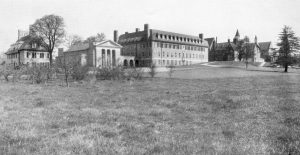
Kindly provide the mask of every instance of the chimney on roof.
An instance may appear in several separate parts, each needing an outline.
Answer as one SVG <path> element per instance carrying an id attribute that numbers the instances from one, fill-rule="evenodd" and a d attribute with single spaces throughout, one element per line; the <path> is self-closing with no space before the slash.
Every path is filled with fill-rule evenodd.
<path id="1" fill-rule="evenodd" d="M 148 31 L 149 29 L 149 24 L 144 24 L 144 31 Z"/>
<path id="2" fill-rule="evenodd" d="M 230 39 L 228 39 L 228 43 L 230 43 Z"/>
<path id="3" fill-rule="evenodd" d="M 113 39 L 114 42 L 118 42 L 118 31 L 116 30 L 114 30 L 114 39 L 113 37 L 114 41 Z"/>
<path id="4" fill-rule="evenodd" d="M 128 34 L 128 32 L 125 32 L 125 34 Z"/>
<path id="5" fill-rule="evenodd" d="M 146 32 L 147 40 L 150 36 L 149 24 L 144 24 L 144 32 Z"/>
<path id="6" fill-rule="evenodd" d="M 200 32 L 199 37 L 202 43 L 203 39 L 203 33 L 201 33 Z"/>
<path id="7" fill-rule="evenodd" d="M 58 48 L 58 56 L 63 56 L 64 48 Z"/>
<path id="8" fill-rule="evenodd" d="M 136 32 L 139 32 L 141 30 L 138 28 L 136 28 Z"/>
<path id="9" fill-rule="evenodd" d="M 255 36 L 254 42 L 257 43 L 257 36 Z"/>

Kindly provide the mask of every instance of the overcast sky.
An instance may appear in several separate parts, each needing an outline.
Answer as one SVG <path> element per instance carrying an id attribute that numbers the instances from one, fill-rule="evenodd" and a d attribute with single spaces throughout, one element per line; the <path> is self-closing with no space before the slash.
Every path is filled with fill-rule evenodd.
<path id="1" fill-rule="evenodd" d="M 48 14 L 54 14 L 62 16 L 65 20 L 66 27 L 66 31 L 71 34 L 77 34 L 85 38 L 100 32 L 106 33 L 107 39 L 113 39 L 113 29 L 119 30 L 119 35 L 127 31 L 132 32 L 137 28 L 143 29 L 143 24 L 148 23 L 150 28 L 186 34 L 198 36 L 199 33 L 204 33 L 204 37 L 218 37 L 218 42 L 226 42 L 228 38 L 232 39 L 238 29 L 242 37 L 246 35 L 253 41 L 256 34 L 259 41 L 271 41 L 276 44 L 278 35 L 284 25 L 288 25 L 292 27 L 298 36 L 300 36 L 300 0 L 84 0 L 4 0 L 0 0 L 0 17 L 1 21 L 0 28 L 0 52 L 7 50 L 12 43 L 16 41 L 17 37 L 17 29 L 27 30 L 29 25 L 33 23 L 37 19 Z"/>

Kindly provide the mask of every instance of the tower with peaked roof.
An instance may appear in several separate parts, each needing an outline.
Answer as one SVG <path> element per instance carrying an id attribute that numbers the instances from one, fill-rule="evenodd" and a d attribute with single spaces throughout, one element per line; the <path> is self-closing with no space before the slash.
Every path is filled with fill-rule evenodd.
<path id="1" fill-rule="evenodd" d="M 234 38 L 233 39 L 233 43 L 236 44 L 237 44 L 237 43 L 240 39 L 240 35 L 238 30 L 237 30 Z"/>

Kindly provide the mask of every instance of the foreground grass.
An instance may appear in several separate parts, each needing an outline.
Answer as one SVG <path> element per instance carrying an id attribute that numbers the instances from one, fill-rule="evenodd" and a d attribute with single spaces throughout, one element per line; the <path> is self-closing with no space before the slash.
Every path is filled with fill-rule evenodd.
<path id="1" fill-rule="evenodd" d="M 285 154 L 299 154 L 300 126 L 300 75 L 284 75 L 229 78 L 219 78 L 195 80 L 165 79 L 156 78 L 133 82 L 123 81 L 102 81 L 95 84 L 76 84 L 69 88 L 57 86 L 32 85 L 0 82 L 0 154 L 23 154 L 27 155 L 42 154 L 157 154 Z"/>

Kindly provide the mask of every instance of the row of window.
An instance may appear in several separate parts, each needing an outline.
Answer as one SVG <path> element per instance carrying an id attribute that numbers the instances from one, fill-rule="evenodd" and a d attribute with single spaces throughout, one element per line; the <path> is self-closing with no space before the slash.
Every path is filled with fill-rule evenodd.
<path id="1" fill-rule="evenodd" d="M 126 49 L 138 49 L 136 48 L 140 49 L 145 48 L 152 47 L 151 44 L 151 42 L 146 43 L 134 44 L 124 46 L 123 48 Z"/>
<path id="2" fill-rule="evenodd" d="M 174 41 L 186 42 L 191 43 L 200 43 L 201 41 L 202 40 L 198 39 L 186 37 L 173 36 L 173 35 L 160 34 L 156 33 L 156 35 L 155 35 L 157 39 L 162 39 Z"/>
<path id="3" fill-rule="evenodd" d="M 184 53 L 170 52 L 166 52 L 162 51 L 164 52 L 157 52 L 158 56 L 161 57 L 173 57 L 178 58 L 176 57 L 181 58 L 189 58 L 200 59 L 204 59 L 204 55 L 202 54 L 198 54 L 192 53 L 194 54 L 190 53 Z"/>
<path id="4" fill-rule="evenodd" d="M 167 43 L 163 43 L 157 42 L 156 46 L 162 48 L 177 49 L 183 49 L 187 50 L 200 51 L 205 51 L 205 48 L 203 47 L 193 46 L 185 45 L 171 44 Z"/>
<path id="5" fill-rule="evenodd" d="M 166 60 L 162 59 L 164 60 L 153 60 L 155 64 L 157 64 L 163 66 L 170 66 L 168 65 L 174 66 L 187 65 L 191 65 L 192 63 L 192 61 L 180 60 Z"/>
<path id="6" fill-rule="evenodd" d="M 29 58 L 31 54 L 31 58 L 38 58 L 37 56 L 39 55 L 39 59 L 40 58 L 46 58 L 45 55 L 45 53 L 40 53 L 32 52 L 31 53 L 29 52 L 28 51 L 26 57 Z M 46 53 L 47 54 L 47 58 L 49 58 L 50 58 L 50 54 L 48 53 Z"/>
<path id="7" fill-rule="evenodd" d="M 147 51 L 143 51 L 136 53 L 136 51 L 130 50 L 132 51 L 126 50 L 121 50 L 121 55 L 128 56 L 137 56 L 135 55 L 145 57 L 151 57 L 151 52 Z"/>
<path id="8" fill-rule="evenodd" d="M 17 54 L 13 54 L 7 55 L 7 59 L 13 59 L 18 58 L 18 54 L 16 53 Z"/>

